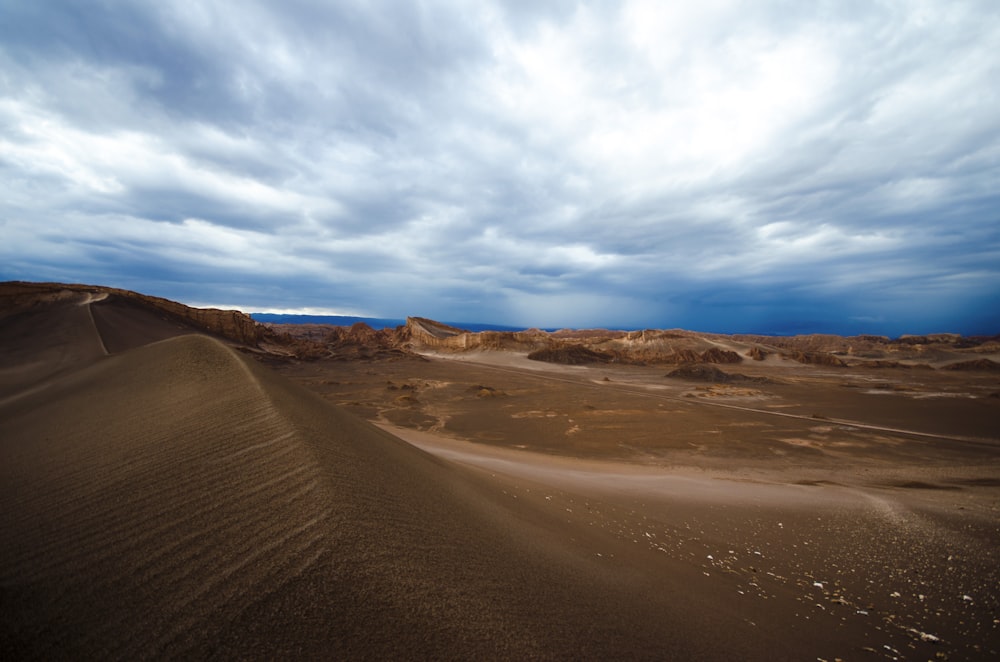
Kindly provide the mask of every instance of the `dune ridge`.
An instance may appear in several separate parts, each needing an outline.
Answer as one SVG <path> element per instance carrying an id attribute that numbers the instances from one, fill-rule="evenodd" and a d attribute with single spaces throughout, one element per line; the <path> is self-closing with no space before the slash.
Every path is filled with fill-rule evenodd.
<path id="1" fill-rule="evenodd" d="M 55 441 L 22 448 L 16 457 L 6 457 L 7 472 L 42 468 L 44 483 L 24 484 L 8 473 L 3 483 L 14 508 L 5 508 L 5 530 L 18 532 L 16 547 L 5 549 L 2 566 L 4 583 L 57 587 L 48 604 L 37 605 L 52 618 L 32 639 L 45 640 L 53 652 L 72 650 L 74 637 L 54 624 L 77 619 L 66 611 L 85 595 L 93 599 L 101 621 L 82 625 L 89 639 L 102 641 L 102 653 L 117 658 L 136 657 L 147 651 L 180 652 L 190 649 L 190 622 L 194 615 L 224 614 L 234 586 L 254 563 L 253 583 L 264 594 L 317 560 L 317 528 L 330 514 L 322 499 L 312 498 L 320 486 L 316 463 L 301 446 L 288 443 L 294 432 L 235 363 L 221 354 L 229 351 L 202 337 L 190 336 L 152 346 L 133 356 L 113 358 L 79 374 L 63 395 L 70 402 L 30 412 L 32 431 Z M 223 544 L 232 555 L 209 564 L 194 563 L 208 540 Z M 255 563 L 280 546 L 283 564 L 260 566 Z M 202 377 L 208 369 L 231 387 L 212 394 L 219 383 Z M 150 636 L 117 638 L 110 635 L 135 629 Z M 136 621 L 155 608 L 157 626 Z M 142 593 L 156 594 L 155 606 L 138 599 Z M 62 415 L 69 406 L 78 416 L 69 424 Z M 39 531 L 30 524 L 44 520 L 49 529 Z M 150 371 L 159 371 L 159 379 L 147 380 Z"/>
<path id="2" fill-rule="evenodd" d="M 0 583 L 3 587 L 0 653 L 18 658 L 89 657 L 136 659 L 167 656 L 444 657 L 482 656 L 539 659 L 624 653 L 655 658 L 665 643 L 694 656 L 719 644 L 710 637 L 689 637 L 690 630 L 728 624 L 727 650 L 761 642 L 727 614 L 704 611 L 691 619 L 692 602 L 679 609 L 661 583 L 655 595 L 622 570 L 609 570 L 560 540 L 561 525 L 530 509 L 511 511 L 462 469 L 438 460 L 280 380 L 210 337 L 182 335 L 97 361 L 60 380 L 43 395 L 29 395 L 7 410 L 0 425 L 2 526 L 8 537 L 0 549 Z"/>

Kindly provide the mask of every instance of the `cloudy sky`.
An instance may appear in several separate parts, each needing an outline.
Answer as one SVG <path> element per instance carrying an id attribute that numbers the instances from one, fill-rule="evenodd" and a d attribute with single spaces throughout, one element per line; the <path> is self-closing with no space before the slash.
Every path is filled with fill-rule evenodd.
<path id="1" fill-rule="evenodd" d="M 315 310 L 386 317 L 411 315 L 527 326 L 679 327 L 728 332 L 1000 333 L 1000 6 L 993 0 L 908 1 L 488 2 L 386 1 L 99 2 L 0 0 L 0 278 L 110 284 L 199 305 L 222 305 L 250 311 Z"/>

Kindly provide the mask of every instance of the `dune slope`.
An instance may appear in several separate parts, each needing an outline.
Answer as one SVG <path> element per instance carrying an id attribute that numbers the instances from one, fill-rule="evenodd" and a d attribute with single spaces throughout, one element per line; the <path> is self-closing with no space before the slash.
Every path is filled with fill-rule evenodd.
<path id="1" fill-rule="evenodd" d="M 57 301 L 51 304 L 28 309 L 0 318 L 0 404 L 21 396 L 27 391 L 44 389 L 49 381 L 61 375 L 67 374 L 104 356 L 106 352 L 96 328 L 88 301 L 81 296 L 69 300 Z"/>
<path id="2" fill-rule="evenodd" d="M 97 360 L 0 410 L 0 649 L 3 658 L 295 657 L 350 658 L 530 658 L 615 657 L 676 658 L 782 657 L 781 647 L 731 613 L 684 593 L 684 572 L 652 582 L 621 565 L 610 566 L 568 542 L 574 532 L 540 511 L 504 505 L 483 477 L 435 458 L 335 408 L 248 361 L 213 338 L 188 334 Z"/>

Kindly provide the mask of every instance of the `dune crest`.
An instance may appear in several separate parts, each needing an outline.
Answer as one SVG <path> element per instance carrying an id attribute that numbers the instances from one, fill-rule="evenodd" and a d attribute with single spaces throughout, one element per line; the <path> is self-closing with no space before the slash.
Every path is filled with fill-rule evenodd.
<path id="1" fill-rule="evenodd" d="M 100 657 L 110 659 L 219 655 L 260 657 L 287 654 L 324 657 L 488 656 L 542 658 L 598 651 L 652 654 L 678 624 L 679 608 L 670 622 L 666 597 L 656 599 L 562 541 L 559 523 L 529 509 L 512 512 L 464 470 L 440 461 L 286 383 L 218 342 L 201 335 L 183 335 L 100 360 L 61 380 L 44 398 L 27 398 L 5 411 L 0 430 L 0 509 L 6 540 L 0 548 L 0 585 L 4 586 L 0 646 L 5 654 L 34 657 Z M 691 650 L 693 640 L 676 645 Z"/>

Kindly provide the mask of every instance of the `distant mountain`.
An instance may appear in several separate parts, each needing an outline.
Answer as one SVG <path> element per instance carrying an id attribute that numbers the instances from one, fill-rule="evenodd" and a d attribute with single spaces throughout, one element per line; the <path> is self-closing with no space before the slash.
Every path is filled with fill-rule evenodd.
<path id="1" fill-rule="evenodd" d="M 393 328 L 406 324 L 405 319 L 377 318 L 350 316 L 291 314 L 260 313 L 251 313 L 250 317 L 259 323 L 278 324 L 316 324 L 336 326 L 351 326 L 359 322 L 364 323 L 375 329 Z"/>
<path id="2" fill-rule="evenodd" d="M 318 324 L 336 326 L 351 326 L 359 322 L 366 324 L 376 330 L 404 326 L 408 322 L 404 319 L 378 318 L 348 316 L 260 313 L 250 313 L 251 318 L 258 322 L 272 324 Z M 511 332 L 523 330 L 523 328 L 483 323 L 467 323 L 445 322 L 447 325 L 471 332 L 492 331 L 500 331 Z"/>

